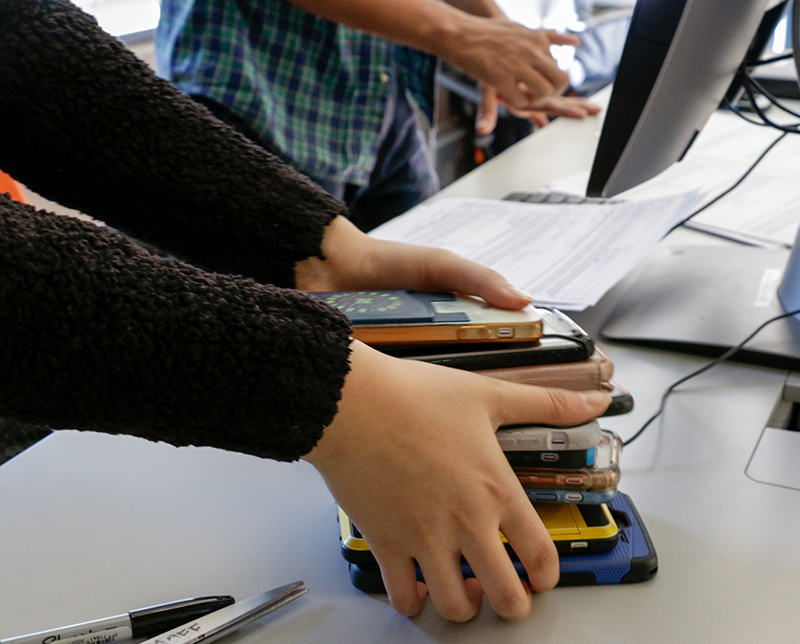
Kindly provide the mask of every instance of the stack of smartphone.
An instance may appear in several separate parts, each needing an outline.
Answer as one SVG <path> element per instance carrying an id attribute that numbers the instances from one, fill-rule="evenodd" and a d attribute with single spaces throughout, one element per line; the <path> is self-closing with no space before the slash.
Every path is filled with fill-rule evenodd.
<path id="1" fill-rule="evenodd" d="M 498 442 L 531 501 L 589 504 L 609 503 L 615 497 L 620 476 L 619 460 L 622 444 L 618 436 L 612 432 L 602 429 L 596 420 L 576 427 L 532 426 L 502 427 L 497 432 Z"/>
<path id="2" fill-rule="evenodd" d="M 373 346 L 383 352 L 396 357 L 426 362 L 475 372 L 482 375 L 518 383 L 578 390 L 603 389 L 611 393 L 613 401 L 604 415 L 610 416 L 628 413 L 634 406 L 630 393 L 612 380 L 614 365 L 603 352 L 596 347 L 591 337 L 576 323 L 557 309 L 537 307 L 536 311 L 541 320 L 542 334 L 536 341 L 518 342 L 491 341 L 464 343 L 460 342 L 426 343 L 417 344 L 410 342 L 380 343 Z"/>
<path id="3" fill-rule="evenodd" d="M 612 403 L 605 415 L 614 415 L 629 412 L 634 404 L 630 394 L 612 381 L 613 365 L 576 323 L 556 309 L 529 306 L 519 312 L 495 309 L 475 298 L 444 293 L 425 294 L 408 291 L 317 292 L 317 296 L 350 317 L 353 337 L 391 355 L 476 372 L 487 376 L 520 383 L 583 390 L 602 388 L 611 391 Z M 651 542 L 630 499 L 618 491 L 621 441 L 594 422 L 577 427 L 506 427 L 497 432 L 500 443 L 527 494 L 548 529 L 561 558 L 561 585 L 579 585 L 624 583 L 647 580 L 656 572 L 656 557 Z M 380 571 L 365 539 L 340 509 L 342 556 L 348 561 L 353 585 L 367 592 L 384 592 Z M 509 555 L 522 576 L 525 572 L 509 545 Z M 462 566 L 465 577 L 472 574 L 465 561 Z"/>
<path id="4" fill-rule="evenodd" d="M 533 502 L 559 552 L 560 571 L 559 587 L 635 583 L 651 579 L 657 572 L 657 556 L 645 527 L 634 505 L 626 494 L 619 492 L 609 504 L 592 505 Z M 386 593 L 379 566 L 363 536 L 340 507 L 339 514 L 341 552 L 348 565 L 351 582 L 358 589 L 368 593 Z M 527 578 L 527 571 L 501 534 L 512 562 L 520 577 Z M 467 562 L 462 559 L 461 568 L 465 578 L 474 576 Z M 420 570 L 417 566 L 417 579 L 424 581 Z M 592 545 L 575 547 L 579 542 L 588 542 Z"/>
<path id="5" fill-rule="evenodd" d="M 528 497 L 534 504 L 540 517 L 547 527 L 560 555 L 595 554 L 608 552 L 618 544 L 620 531 L 608 505 L 618 494 L 617 486 L 620 478 L 619 459 L 622 443 L 618 436 L 612 432 L 602 430 L 597 420 L 574 427 L 534 426 L 502 427 L 497 432 L 498 441 Z"/>
<path id="6" fill-rule="evenodd" d="M 620 475 L 619 460 L 622 444 L 617 434 L 602 429 L 597 421 L 574 427 L 504 427 L 497 431 L 498 440 L 529 499 L 546 527 L 559 555 L 561 576 L 558 586 L 599 585 L 640 582 L 652 578 L 657 570 L 657 557 L 649 536 L 630 498 L 618 490 Z M 385 593 L 379 567 L 366 541 L 344 512 L 340 508 L 341 551 L 348 564 L 352 583 L 361 590 L 372 593 Z M 501 535 L 514 566 L 522 577 L 528 575 L 513 549 Z M 462 560 L 462 572 L 466 578 L 473 574 L 467 562 Z M 422 580 L 421 570 L 417 569 L 418 578 Z"/>
<path id="7" fill-rule="evenodd" d="M 620 478 L 619 459 L 622 441 L 612 432 L 602 430 L 597 421 L 575 427 L 511 427 L 498 429 L 498 439 L 517 476 L 554 542 L 560 561 L 560 586 L 601 585 L 642 582 L 653 577 L 657 570 L 657 557 L 649 536 L 630 498 L 616 488 Z M 380 570 L 367 542 L 343 510 L 339 509 L 342 555 L 348 563 L 351 581 L 357 589 L 371 593 L 385 593 Z M 510 558 L 521 577 L 526 578 L 527 573 L 512 548 L 501 533 Z M 474 576 L 468 564 L 462 559 L 462 572 L 465 577 Z M 421 572 L 417 567 L 418 579 L 423 580 Z"/>
<path id="8" fill-rule="evenodd" d="M 420 293 L 409 291 L 347 291 L 312 293 L 349 317 L 352 324 L 352 337 L 390 355 L 476 372 L 483 375 L 515 382 L 580 390 L 603 388 L 612 391 L 613 401 L 607 415 L 629 412 L 633 404 L 630 394 L 612 382 L 613 364 L 594 344 L 591 337 L 568 317 L 556 309 L 529 306 L 517 312 L 491 308 L 477 298 L 446 293 Z"/>

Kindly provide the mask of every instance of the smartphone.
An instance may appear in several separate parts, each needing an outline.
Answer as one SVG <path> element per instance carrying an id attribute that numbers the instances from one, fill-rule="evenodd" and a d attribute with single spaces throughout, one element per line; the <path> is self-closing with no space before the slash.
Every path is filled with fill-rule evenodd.
<path id="1" fill-rule="evenodd" d="M 592 555 L 560 558 L 561 570 L 559 586 L 600 585 L 638 583 L 652 579 L 658 571 L 658 558 L 650 536 L 642 519 L 629 496 L 620 492 L 608 506 L 620 530 L 620 536 L 615 547 L 608 552 Z"/>
<path id="2" fill-rule="evenodd" d="M 598 504 L 611 502 L 615 497 L 617 493 L 616 486 L 604 491 L 588 491 L 568 489 L 547 489 L 531 488 L 529 487 L 524 489 L 530 501 L 585 504 Z"/>
<path id="3" fill-rule="evenodd" d="M 609 381 L 606 385 L 611 395 L 612 400 L 609 406 L 603 415 L 604 417 L 620 415 L 628 413 L 632 411 L 634 406 L 634 401 L 630 392 L 623 388 L 614 381 Z"/>
<path id="4" fill-rule="evenodd" d="M 572 469 L 592 466 L 595 461 L 597 448 L 593 447 L 588 449 L 576 450 L 512 451 L 503 451 L 512 468 L 537 468 Z"/>
<path id="5" fill-rule="evenodd" d="M 613 548 L 619 537 L 619 530 L 607 504 L 585 505 L 562 503 L 532 503 L 554 542 L 559 555 L 564 555 L 605 552 Z M 343 510 L 339 508 L 340 537 L 342 554 L 347 561 L 359 565 L 377 565 L 373 556 L 365 539 Z M 513 560 L 516 556 L 503 535 L 501 538 Z"/>
<path id="6" fill-rule="evenodd" d="M 351 334 L 354 338 L 370 345 L 503 342 L 510 343 L 538 341 L 543 333 L 542 315 L 536 308 L 530 305 L 521 310 L 511 311 L 488 306 L 483 300 L 474 297 L 447 293 L 421 293 L 405 290 L 381 291 L 318 292 L 313 294 L 348 316 L 353 326 Z"/>
<path id="7" fill-rule="evenodd" d="M 619 537 L 619 529 L 607 504 L 580 504 L 541 502 L 533 502 L 534 508 L 547 529 L 556 546 L 559 555 L 568 555 L 606 552 L 615 546 Z M 514 559 L 515 555 L 511 549 L 510 553 Z"/>
<path id="8" fill-rule="evenodd" d="M 606 467 L 599 467 L 595 466 L 583 468 L 561 470 L 544 468 L 514 468 L 518 479 L 523 488 L 528 489 L 579 491 L 584 493 L 607 492 L 614 489 L 618 486 L 620 478 L 620 470 L 617 464 Z"/>
<path id="9" fill-rule="evenodd" d="M 600 444 L 596 448 L 594 464 L 590 466 L 564 469 L 521 466 L 512 466 L 517 477 L 524 488 L 555 490 L 567 490 L 587 492 L 606 492 L 616 488 L 620 479 L 619 459 L 622 447 L 622 440 L 613 432 L 603 430 Z"/>
<path id="10" fill-rule="evenodd" d="M 471 343 L 468 348 L 458 344 L 429 345 L 381 345 L 379 350 L 395 357 L 418 360 L 465 370 L 479 370 L 577 362 L 589 359 L 595 348 L 592 338 L 578 325 L 556 308 L 536 307 L 542 318 L 542 336 L 535 342 L 522 342 L 509 346 L 500 346 L 496 343 Z"/>
<path id="11" fill-rule="evenodd" d="M 585 449 L 575 449 L 566 447 L 571 429 L 576 429 L 583 433 L 581 438 L 585 440 L 590 436 L 585 424 L 576 428 L 562 428 L 562 431 L 555 430 L 548 438 L 556 440 L 556 446 L 544 449 L 526 449 L 518 445 L 526 439 L 513 440 L 517 444 L 513 449 L 502 448 L 509 462 L 515 470 L 527 468 L 545 468 L 570 469 L 591 467 L 595 465 L 599 448 L 603 450 L 603 456 L 610 459 L 616 450 L 617 459 L 621 448 L 621 440 L 612 432 L 605 431 L 597 427 L 599 434 L 593 446 Z M 498 430 L 498 434 L 505 431 L 526 433 L 529 428 L 518 430 Z M 502 435 L 498 440 L 502 442 Z"/>
<path id="12" fill-rule="evenodd" d="M 619 530 L 619 536 L 614 547 L 604 553 L 560 555 L 560 579 L 557 587 L 625 584 L 642 582 L 652 579 L 658 571 L 658 560 L 652 541 L 640 516 L 629 497 L 621 491 L 607 506 Z M 351 582 L 357 588 L 367 593 L 384 594 L 385 590 L 378 566 L 374 563 L 348 563 Z M 517 571 L 522 578 L 527 578 L 527 574 L 520 562 L 511 558 Z M 462 560 L 462 574 L 466 577 L 474 576 L 467 563 Z M 421 573 L 417 567 L 417 575 L 421 581 Z"/>
<path id="13" fill-rule="evenodd" d="M 525 426 L 501 426 L 496 433 L 501 448 L 505 451 L 585 450 L 596 447 L 600 444 L 602 437 L 602 429 L 597 421 L 592 421 L 584 424 L 570 427 L 540 426 L 533 425 Z"/>

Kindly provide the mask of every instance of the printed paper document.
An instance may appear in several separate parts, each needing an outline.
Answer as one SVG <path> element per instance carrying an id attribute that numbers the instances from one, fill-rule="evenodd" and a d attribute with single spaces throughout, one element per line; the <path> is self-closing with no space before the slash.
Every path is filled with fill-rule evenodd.
<path id="1" fill-rule="evenodd" d="M 645 201 L 596 205 L 532 204 L 508 201 L 476 199 L 442 199 L 424 204 L 376 228 L 369 234 L 378 238 L 445 248 L 497 270 L 516 286 L 533 296 L 537 303 L 574 311 L 593 305 L 643 258 L 671 227 L 688 214 L 701 198 L 698 192 Z"/>
<path id="2" fill-rule="evenodd" d="M 687 223 L 688 227 L 757 246 L 790 248 L 793 244 L 800 224 L 800 137 L 791 134 L 777 144 L 738 187 Z M 739 117 L 726 112 L 718 111 L 713 113 L 684 159 L 642 185 L 627 191 L 615 198 L 627 200 L 651 199 L 696 190 L 705 192 L 705 201 L 710 201 L 733 185 L 780 134 L 773 129 L 745 124 Z M 584 194 L 588 179 L 587 172 L 554 183 L 550 189 L 576 194 Z"/>

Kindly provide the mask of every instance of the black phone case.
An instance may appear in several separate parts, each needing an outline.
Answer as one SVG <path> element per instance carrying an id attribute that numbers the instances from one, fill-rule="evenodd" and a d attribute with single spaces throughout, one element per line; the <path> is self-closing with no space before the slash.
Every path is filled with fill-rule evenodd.
<path id="1" fill-rule="evenodd" d="M 509 451 L 503 452 L 512 467 L 546 468 L 559 469 L 577 469 L 593 465 L 596 452 L 596 447 L 582 450 L 524 451 Z"/>
<path id="2" fill-rule="evenodd" d="M 634 406 L 634 400 L 631 394 L 627 390 L 620 386 L 615 381 L 610 381 L 609 384 L 611 388 L 610 392 L 612 400 L 609 406 L 602 416 L 606 417 L 626 414 L 632 411 Z"/>
<path id="3" fill-rule="evenodd" d="M 512 347 L 502 348 L 496 343 L 470 343 L 469 348 L 459 344 L 424 346 L 379 346 L 379 350 L 395 357 L 418 360 L 465 370 L 478 370 L 576 362 L 588 359 L 594 351 L 594 341 L 579 326 L 558 310 L 544 307 L 536 307 L 543 313 L 544 335 L 538 342 L 516 344 Z M 567 328 L 566 332 L 555 332 L 558 327 Z"/>
<path id="4" fill-rule="evenodd" d="M 657 555 L 647 530 L 630 498 L 625 493 L 619 493 L 608 505 L 620 529 L 619 538 L 615 546 L 607 552 L 595 554 L 559 556 L 561 571 L 558 587 L 625 584 L 644 582 L 654 577 L 658 568 Z M 367 593 L 380 594 L 386 593 L 379 568 L 373 564 L 348 563 L 351 581 L 355 587 Z M 521 577 L 526 578 L 527 574 L 519 561 L 515 560 L 512 552 L 512 560 Z M 462 574 L 466 577 L 474 576 L 467 563 L 462 561 Z M 417 568 L 417 576 L 421 581 L 421 573 Z"/>

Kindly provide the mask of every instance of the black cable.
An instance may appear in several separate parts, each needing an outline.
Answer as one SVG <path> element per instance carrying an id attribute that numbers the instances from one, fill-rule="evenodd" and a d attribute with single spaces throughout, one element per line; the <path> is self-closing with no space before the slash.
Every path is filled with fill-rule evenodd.
<path id="1" fill-rule="evenodd" d="M 728 104 L 729 110 L 747 122 L 755 125 L 774 128 L 783 133 L 769 145 L 738 180 L 727 189 L 705 204 L 688 215 L 668 230 L 666 234 L 670 233 L 692 219 L 730 193 L 742 183 L 773 148 L 789 133 L 800 133 L 796 126 L 788 127 L 776 125 L 765 116 L 763 112 L 755 103 L 755 98 L 750 82 L 755 82 L 746 71 L 740 71 L 744 88 L 757 114 L 761 117 L 763 121 L 757 121 L 744 116 L 739 110 Z M 792 111 L 779 105 L 776 100 L 775 104 L 786 111 L 794 115 Z M 765 92 L 765 94 L 771 101 L 775 98 Z"/>
<path id="2" fill-rule="evenodd" d="M 735 115 L 750 124 L 755 125 L 761 127 L 771 127 L 767 124 L 762 121 L 756 120 L 747 116 L 739 109 L 728 105 L 727 109 Z"/>
<path id="3" fill-rule="evenodd" d="M 741 342 L 699 369 L 681 378 L 670 385 L 662 395 L 660 404 L 658 410 L 629 438 L 623 442 L 623 446 L 629 445 L 645 431 L 649 425 L 663 413 L 667 399 L 672 392 L 679 386 L 689 380 L 699 375 L 730 358 L 739 351 L 762 330 L 771 323 L 789 317 L 800 314 L 800 309 L 778 315 L 765 321 Z"/>
<path id="4" fill-rule="evenodd" d="M 777 62 L 794 58 L 794 54 L 790 52 L 790 53 L 778 55 L 768 59 L 763 59 L 756 62 L 752 64 L 748 65 L 748 69 Z"/>
<path id="5" fill-rule="evenodd" d="M 747 122 L 755 125 L 773 128 L 782 132 L 759 156 L 736 182 L 713 199 L 691 213 L 667 231 L 668 234 L 692 219 L 730 193 L 744 181 L 773 148 L 789 134 L 800 134 L 800 124 L 782 125 L 773 122 L 756 103 L 754 89 L 764 95 L 774 105 L 785 112 L 798 117 L 800 115 L 780 104 L 778 100 L 768 92 L 749 74 L 749 70 L 742 68 L 739 72 L 744 90 L 747 94 L 753 109 L 761 121 L 754 120 L 743 115 L 739 110 L 728 104 L 728 109 Z M 672 383 L 663 393 L 657 410 L 633 435 L 622 443 L 625 447 L 636 439 L 663 413 L 667 399 L 678 386 L 723 362 L 737 353 L 764 328 L 776 321 L 800 314 L 800 308 L 771 318 L 761 324 L 741 342 L 697 370 Z M 766 64 L 793 57 L 793 53 L 763 61 L 759 61 L 757 65 Z"/>
<path id="6" fill-rule="evenodd" d="M 771 323 L 789 317 L 800 314 L 800 309 L 781 314 L 765 321 L 741 342 L 699 369 L 683 377 L 670 385 L 662 395 L 658 409 L 633 435 L 623 442 L 624 446 L 630 444 L 644 432 L 663 412 L 669 395 L 680 385 L 730 358 L 739 351 L 762 330 Z M 668 234 L 694 217 L 727 195 L 742 183 L 773 148 L 789 134 L 797 131 L 773 126 L 767 118 L 765 123 L 759 123 L 742 116 L 737 110 L 730 108 L 734 112 L 749 122 L 760 125 L 765 125 L 779 129 L 781 133 L 759 156 L 736 182 L 709 202 L 699 208 L 683 219 L 669 230 Z M 756 107 L 752 88 L 745 82 L 745 88 L 757 114 L 763 117 L 763 111 Z"/>
<path id="7" fill-rule="evenodd" d="M 747 94 L 754 112 L 761 118 L 762 122 L 770 127 L 783 132 L 790 133 L 800 133 L 798 129 L 798 124 L 781 125 L 771 120 L 757 103 L 755 94 L 751 80 L 749 76 L 745 76 L 744 90 Z"/>
<path id="8" fill-rule="evenodd" d="M 667 231 L 667 235 L 690 220 L 727 195 L 740 185 L 749 175 L 770 151 L 782 140 L 787 136 L 788 132 L 784 132 L 768 146 L 740 178 L 728 188 L 713 199 L 691 213 L 684 218 Z"/>
<path id="9" fill-rule="evenodd" d="M 751 75 L 747 75 L 747 79 L 754 89 L 766 97 L 772 105 L 784 112 L 800 119 L 800 113 L 794 111 L 782 104 L 779 99 L 766 89 L 756 78 Z M 796 127 L 800 126 L 800 124 L 795 124 Z"/>

